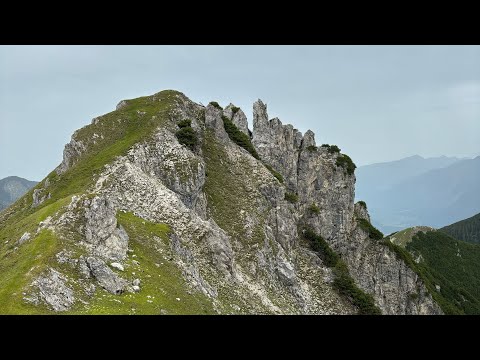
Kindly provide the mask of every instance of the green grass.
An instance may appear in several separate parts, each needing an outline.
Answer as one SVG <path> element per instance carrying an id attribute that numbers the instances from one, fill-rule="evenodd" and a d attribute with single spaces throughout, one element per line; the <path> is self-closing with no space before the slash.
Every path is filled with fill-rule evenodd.
<path id="1" fill-rule="evenodd" d="M 216 223 L 230 235 L 243 242 L 251 241 L 245 237 L 244 223 L 240 216 L 241 212 L 245 211 L 258 220 L 258 225 L 254 230 L 252 241 L 256 243 L 262 243 L 264 237 L 261 225 L 267 213 L 260 213 L 256 207 L 254 199 L 248 198 L 251 168 L 248 162 L 233 163 L 228 157 L 222 144 L 219 144 L 213 133 L 209 129 L 205 133 L 205 140 L 202 149 L 206 165 L 206 180 L 204 189 L 208 202 L 208 206 L 207 210 L 210 216 L 214 219 Z"/>
<path id="2" fill-rule="evenodd" d="M 413 237 L 420 231 L 426 232 L 434 230 L 433 228 L 425 226 L 417 226 L 409 228 L 408 228 L 388 235 L 390 241 L 395 244 L 405 248 L 408 242 L 412 241 Z"/>
<path id="3" fill-rule="evenodd" d="M 2 252 L 0 259 L 0 314 L 23 314 L 48 313 L 49 311 L 46 307 L 42 306 L 38 307 L 24 302 L 22 293 L 28 284 L 45 269 L 53 261 L 53 257 L 58 249 L 58 240 L 53 232 L 46 230 L 42 230 L 38 235 L 19 247 L 17 251 L 12 251 Z"/>
<path id="4" fill-rule="evenodd" d="M 173 256 L 170 249 L 168 235 L 170 231 L 168 225 L 152 223 L 137 217 L 130 213 L 119 212 L 117 215 L 118 221 L 125 229 L 129 235 L 129 248 L 133 250 L 126 262 L 127 266 L 124 272 L 118 272 L 121 276 L 131 281 L 137 278 L 141 280 L 141 291 L 137 293 L 125 293 L 119 296 L 109 293 L 98 287 L 94 298 L 87 307 L 79 306 L 70 313 L 87 314 L 159 314 L 163 313 L 170 314 L 215 314 L 210 300 L 197 290 L 189 290 L 180 270 L 172 260 Z M 134 264 L 133 260 L 140 262 L 139 268 Z"/>
<path id="5" fill-rule="evenodd" d="M 39 208 L 44 207 L 70 195 L 84 192 L 89 186 L 93 184 L 105 165 L 111 162 L 117 157 L 123 155 L 136 143 L 150 136 L 156 128 L 167 121 L 167 117 L 176 100 L 176 95 L 181 94 L 175 91 L 167 90 L 151 96 L 126 101 L 128 106 L 99 117 L 99 121 L 86 126 L 76 132 L 76 139 L 87 144 L 87 150 L 70 169 L 60 176 L 54 171 L 48 175 L 51 184 L 47 191 L 51 193 L 51 198 L 40 205 Z M 33 188 L 13 206 L 11 213 L 0 215 L 0 227 L 6 226 L 38 210 L 31 208 Z M 35 187 L 41 187 L 43 182 Z M 137 111 L 144 112 L 143 116 Z"/>
<path id="6" fill-rule="evenodd" d="M 326 266 L 333 269 L 334 278 L 333 285 L 337 292 L 345 298 L 358 309 L 358 314 L 367 315 L 380 315 L 381 313 L 380 309 L 375 305 L 373 296 L 366 293 L 356 285 L 352 277 L 350 276 L 348 268 L 346 265 L 337 253 L 333 251 L 326 241 L 319 235 L 314 232 L 310 227 L 303 230 L 303 236 L 309 242 L 310 246 L 322 260 Z"/>

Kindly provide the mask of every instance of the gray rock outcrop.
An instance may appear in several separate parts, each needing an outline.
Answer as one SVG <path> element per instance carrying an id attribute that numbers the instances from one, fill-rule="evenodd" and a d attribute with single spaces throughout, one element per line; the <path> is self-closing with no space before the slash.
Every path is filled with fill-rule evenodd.
<path id="1" fill-rule="evenodd" d="M 232 121 L 237 128 L 245 134 L 249 136 L 250 136 L 250 132 L 248 128 L 248 121 L 246 116 L 244 112 L 239 108 L 230 103 L 224 110 L 222 114 Z"/>
<path id="2" fill-rule="evenodd" d="M 116 212 L 112 203 L 106 198 L 96 196 L 91 201 L 86 200 L 83 206 L 86 206 L 85 215 L 86 220 L 85 229 L 85 239 L 87 243 L 93 245 L 95 254 L 104 258 L 116 261 L 125 259 L 128 246 L 128 235 L 122 226 L 117 225 Z"/>
<path id="3" fill-rule="evenodd" d="M 75 303 L 74 291 L 66 285 L 67 278 L 59 272 L 51 268 L 49 268 L 46 273 L 40 276 L 33 281 L 32 285 L 38 292 L 33 293 L 31 296 L 24 299 L 35 304 L 42 302 L 46 304 L 55 311 L 66 311 Z"/>
<path id="4" fill-rule="evenodd" d="M 99 285 L 110 293 L 118 295 L 123 293 L 126 289 L 127 281 L 121 278 L 110 269 L 104 261 L 99 258 L 95 257 L 87 257 L 85 260 L 87 266 L 90 271 L 91 275 L 97 280 Z"/>

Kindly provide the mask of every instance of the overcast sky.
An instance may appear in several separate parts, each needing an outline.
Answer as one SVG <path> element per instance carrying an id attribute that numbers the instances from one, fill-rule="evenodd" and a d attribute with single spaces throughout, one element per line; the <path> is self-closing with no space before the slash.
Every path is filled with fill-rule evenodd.
<path id="1" fill-rule="evenodd" d="M 193 100 L 205 104 L 214 99 L 225 107 L 230 101 L 244 110 L 251 124 L 253 102 L 260 97 L 267 104 L 270 118 L 277 117 L 284 123 L 291 123 L 304 133 L 308 128 L 315 132 L 317 144 L 327 143 L 336 144 L 359 165 L 398 159 L 416 154 L 426 157 L 445 155 L 473 157 L 480 154 L 480 46 L 0 46 L 0 178 L 15 174 L 32 180 L 41 180 L 61 162 L 64 145 L 75 130 L 90 123 L 92 118 L 113 110 L 120 100 L 152 94 L 165 89 L 180 90 Z"/>

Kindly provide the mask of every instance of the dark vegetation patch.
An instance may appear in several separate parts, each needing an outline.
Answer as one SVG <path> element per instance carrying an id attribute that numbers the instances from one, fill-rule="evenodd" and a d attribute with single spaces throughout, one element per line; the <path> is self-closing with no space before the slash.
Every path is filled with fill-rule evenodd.
<path id="1" fill-rule="evenodd" d="M 348 268 L 344 262 L 337 253 L 333 251 L 325 240 L 321 236 L 317 234 L 310 228 L 306 228 L 303 233 L 306 240 L 308 240 L 311 247 L 323 261 L 327 267 L 333 268 L 333 273 L 335 277 L 333 283 L 334 288 L 344 297 L 358 309 L 358 314 L 371 315 L 380 315 L 381 313 L 380 309 L 376 306 L 372 295 L 366 293 L 356 285 L 349 273 Z"/>

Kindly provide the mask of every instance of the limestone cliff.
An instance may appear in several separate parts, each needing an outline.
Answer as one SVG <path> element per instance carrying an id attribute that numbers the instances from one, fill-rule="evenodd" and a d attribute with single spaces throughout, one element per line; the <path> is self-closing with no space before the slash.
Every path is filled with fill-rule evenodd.
<path id="1" fill-rule="evenodd" d="M 384 314 L 435 314 L 441 312 L 416 275 L 384 245 L 369 238 L 369 234 L 358 225 L 358 219 L 369 219 L 365 208 L 354 204 L 355 175 L 345 163 L 345 156 L 332 148 L 316 146 L 313 131 L 302 134 L 291 125 L 282 125 L 279 119 L 268 120 L 267 106 L 259 100 L 253 106 L 253 132 L 249 130 L 245 112 L 231 104 L 222 110 L 215 102 L 205 107 L 193 102 L 180 92 L 164 91 L 149 97 L 122 101 L 112 113 L 97 118 L 88 126 L 76 132 L 65 149 L 62 164 L 6 214 L 0 214 L 0 237 L 8 242 L 1 246 L 0 265 L 9 259 L 25 261 L 28 274 L 21 274 L 22 280 L 12 299 L 0 292 L 0 309 L 22 312 L 64 311 L 78 313 L 203 313 L 354 314 L 357 310 L 350 300 L 339 294 L 333 285 L 335 276 L 303 238 L 301 229 L 307 225 L 324 238 L 346 263 L 358 286 L 374 297 L 375 303 Z M 24 260 L 42 244 L 49 244 L 41 258 Z M 258 156 L 253 156 L 246 146 L 238 146 L 250 138 Z M 190 138 L 190 142 L 179 141 L 182 127 Z M 224 126 L 229 119 L 237 130 Z M 19 219 L 26 219 L 21 226 L 14 226 Z M 21 305 L 10 303 L 17 297 Z"/>

